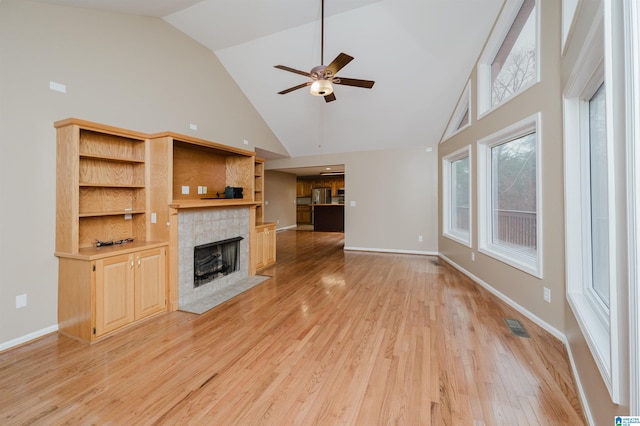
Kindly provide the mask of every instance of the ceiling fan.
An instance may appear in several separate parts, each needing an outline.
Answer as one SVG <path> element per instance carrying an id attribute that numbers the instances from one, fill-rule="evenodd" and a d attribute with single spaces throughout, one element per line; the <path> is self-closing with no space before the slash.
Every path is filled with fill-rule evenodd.
<path id="1" fill-rule="evenodd" d="M 364 80 L 340 77 L 335 75 L 345 66 L 355 58 L 344 53 L 340 53 L 328 66 L 320 65 L 312 68 L 310 72 L 306 72 L 282 65 L 276 65 L 273 67 L 308 77 L 312 80 L 278 92 L 278 94 L 283 95 L 307 86 L 311 86 L 310 91 L 312 95 L 319 96 L 323 96 L 326 102 L 330 102 L 336 100 L 332 84 L 337 84 L 371 89 L 375 82 L 370 80 Z M 321 64 L 324 63 L 324 0 L 322 0 L 321 25 Z"/>

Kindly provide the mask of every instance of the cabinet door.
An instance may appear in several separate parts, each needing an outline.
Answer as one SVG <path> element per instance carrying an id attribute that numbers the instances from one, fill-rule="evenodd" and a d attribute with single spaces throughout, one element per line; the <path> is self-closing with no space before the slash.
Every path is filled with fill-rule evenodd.
<path id="1" fill-rule="evenodd" d="M 267 265 L 274 263 L 276 259 L 276 230 L 275 226 L 271 226 L 266 229 L 265 233 L 264 244 L 264 264 Z"/>
<path id="2" fill-rule="evenodd" d="M 137 320 L 148 316 L 166 309 L 166 248 L 158 248 L 140 252 L 135 255 L 135 319 Z"/>
<path id="3" fill-rule="evenodd" d="M 255 255 L 256 253 L 255 265 L 256 269 L 260 269 L 260 268 L 264 267 L 265 263 L 264 249 L 265 239 L 265 227 L 260 227 L 256 229 L 256 244 Z"/>
<path id="4" fill-rule="evenodd" d="M 96 261 L 96 333 L 97 337 L 128 324 L 134 320 L 134 255 L 125 254 Z"/>

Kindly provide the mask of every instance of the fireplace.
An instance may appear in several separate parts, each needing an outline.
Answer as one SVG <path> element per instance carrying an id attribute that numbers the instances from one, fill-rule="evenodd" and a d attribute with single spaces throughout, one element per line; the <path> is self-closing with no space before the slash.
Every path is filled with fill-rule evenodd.
<path id="1" fill-rule="evenodd" d="M 190 304 L 230 287 L 248 277 L 249 264 L 250 209 L 245 207 L 186 209 L 178 213 L 178 307 Z M 225 274 L 214 274 L 216 278 L 204 283 L 204 279 L 196 285 L 196 273 L 195 247 L 208 245 L 212 243 L 218 243 L 237 239 L 238 251 L 236 256 L 237 268 L 236 272 Z"/>
<path id="2" fill-rule="evenodd" d="M 244 238 L 240 237 L 235 237 L 229 239 L 196 246 L 194 248 L 194 287 L 199 287 L 208 283 L 218 278 L 223 277 L 239 270 L 240 260 L 240 241 Z"/>

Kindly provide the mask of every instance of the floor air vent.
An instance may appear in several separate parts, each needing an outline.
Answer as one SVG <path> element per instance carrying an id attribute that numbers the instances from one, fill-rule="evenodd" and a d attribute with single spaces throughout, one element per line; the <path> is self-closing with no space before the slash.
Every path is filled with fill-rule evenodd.
<path id="1" fill-rule="evenodd" d="M 431 263 L 436 266 L 441 266 L 441 264 L 437 261 L 439 260 L 432 260 Z"/>
<path id="2" fill-rule="evenodd" d="M 515 336 L 528 338 L 530 337 L 522 325 L 519 320 L 505 318 L 505 321 L 507 325 L 511 331 Z"/>

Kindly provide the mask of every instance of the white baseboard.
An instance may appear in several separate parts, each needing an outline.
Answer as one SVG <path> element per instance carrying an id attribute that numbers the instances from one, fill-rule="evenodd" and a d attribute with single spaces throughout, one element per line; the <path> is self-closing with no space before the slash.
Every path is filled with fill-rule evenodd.
<path id="1" fill-rule="evenodd" d="M 293 229 L 297 227 L 297 225 L 290 225 L 292 226 L 287 226 L 279 228 L 276 229 L 276 232 L 290 229 Z"/>
<path id="2" fill-rule="evenodd" d="M 538 325 L 558 339 L 564 344 L 569 360 L 573 375 L 587 422 L 590 426 L 595 424 L 587 402 L 586 395 L 577 370 L 569 343 L 566 337 L 563 333 L 505 295 L 484 281 L 456 263 L 443 254 L 439 254 L 445 261 L 464 274 L 491 293 Z"/>
<path id="3" fill-rule="evenodd" d="M 376 252 L 384 253 L 405 254 L 426 255 L 433 256 L 439 256 L 439 252 L 423 251 L 406 250 L 392 249 L 370 248 L 360 247 L 351 247 L 345 246 L 344 249 L 346 251 L 353 251 Z"/>
<path id="4" fill-rule="evenodd" d="M 6 342 L 0 343 L 0 352 L 14 347 L 38 338 L 50 333 L 58 331 L 58 325 L 56 324 L 45 328 L 28 334 Z"/>

